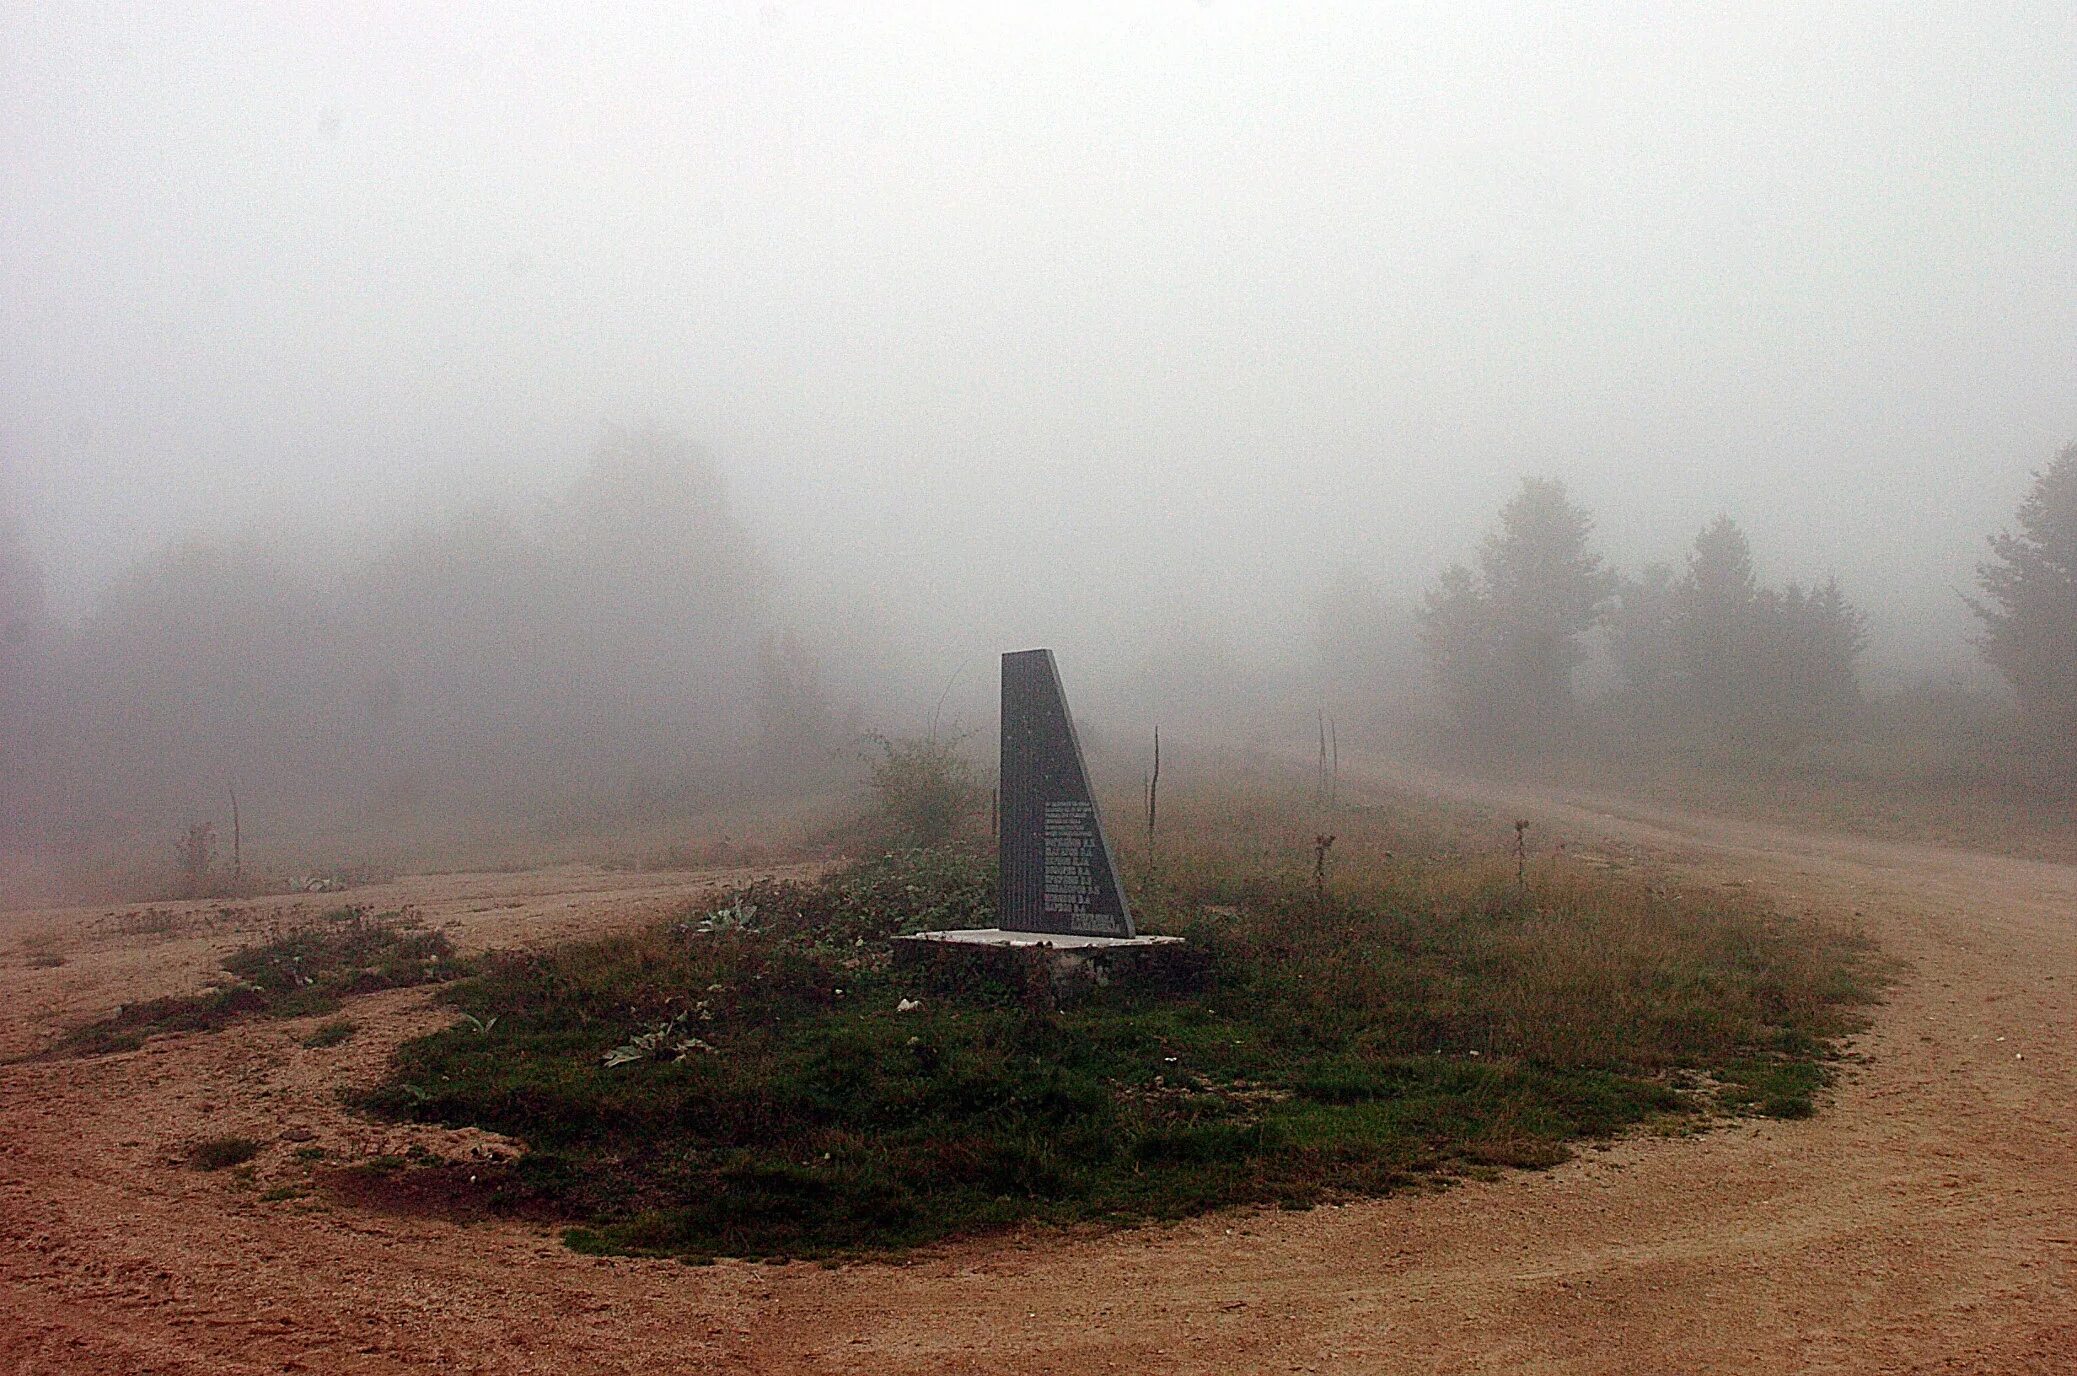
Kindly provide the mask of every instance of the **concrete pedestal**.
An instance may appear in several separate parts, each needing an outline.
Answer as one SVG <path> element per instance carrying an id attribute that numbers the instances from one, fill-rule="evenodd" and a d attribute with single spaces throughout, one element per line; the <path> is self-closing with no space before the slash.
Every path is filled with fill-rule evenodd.
<path id="1" fill-rule="evenodd" d="M 1057 1000 L 1068 1001 L 1094 989 L 1124 983 L 1169 992 L 1185 992 L 1203 985 L 1208 963 L 1204 953 L 1173 936 L 1111 937 L 1007 930 L 994 928 L 928 932 L 894 938 L 892 944 L 894 965 L 940 981 L 962 982 L 975 976 L 1000 978 L 1027 987 L 1042 983 Z"/>

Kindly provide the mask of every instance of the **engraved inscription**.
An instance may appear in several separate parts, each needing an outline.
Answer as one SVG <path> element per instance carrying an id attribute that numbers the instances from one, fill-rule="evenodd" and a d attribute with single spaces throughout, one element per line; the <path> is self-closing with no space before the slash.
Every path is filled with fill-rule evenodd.
<path id="1" fill-rule="evenodd" d="M 1093 805 L 1083 801 L 1049 801 L 1043 804 L 1043 908 L 1048 914 L 1088 917 L 1100 896 L 1095 866 L 1100 863 Z"/>

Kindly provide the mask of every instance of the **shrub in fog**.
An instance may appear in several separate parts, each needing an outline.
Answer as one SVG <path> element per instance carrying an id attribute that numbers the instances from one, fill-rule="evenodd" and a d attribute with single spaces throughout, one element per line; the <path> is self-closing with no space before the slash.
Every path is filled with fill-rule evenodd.
<path id="1" fill-rule="evenodd" d="M 1327 706 L 1348 720 L 1378 722 L 1393 714 L 1404 714 L 1419 697 L 1421 666 L 1416 640 L 1418 629 L 1410 607 L 1385 595 L 1370 578 L 1352 570 L 1343 570 L 1311 599 L 1312 638 Z"/>
<path id="2" fill-rule="evenodd" d="M 0 513 L 0 776 L 13 781 L 13 786 L 0 790 L 0 837 L 25 826 L 38 803 L 25 782 L 43 772 L 41 762 L 34 758 L 42 739 L 34 728 L 39 715 L 38 706 L 47 692 L 47 660 L 51 647 L 50 627 L 45 614 L 42 570 L 30 554 L 20 524 Z"/>
<path id="3" fill-rule="evenodd" d="M 958 741 L 932 736 L 893 738 L 875 735 L 869 737 L 873 752 L 869 758 L 868 786 L 874 803 L 875 822 L 889 840 L 909 847 L 931 847 L 951 841 L 978 804 L 981 789 L 974 767 L 958 749 Z"/>

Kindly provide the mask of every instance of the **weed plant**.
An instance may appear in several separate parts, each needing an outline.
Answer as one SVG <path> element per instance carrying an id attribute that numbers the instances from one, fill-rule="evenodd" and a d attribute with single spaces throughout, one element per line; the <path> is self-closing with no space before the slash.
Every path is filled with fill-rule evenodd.
<path id="1" fill-rule="evenodd" d="M 973 767 L 960 751 L 961 737 L 941 738 L 934 732 L 928 737 L 891 738 L 875 735 L 866 738 L 875 753 L 867 754 L 868 784 L 873 803 L 871 822 L 887 840 L 910 847 L 939 847 L 953 842 L 983 794 Z"/>
<path id="2" fill-rule="evenodd" d="M 1868 947 L 1852 931 L 1782 917 L 1744 896 L 1682 894 L 1647 879 L 1531 863 L 1525 885 L 1500 847 L 1488 861 L 1420 849 L 1401 816 L 1352 814 L 1336 823 L 1354 842 L 1324 892 L 1315 890 L 1308 853 L 1278 840 L 1296 824 L 1276 797 L 1199 798 L 1191 846 L 1168 846 L 1161 882 L 1134 895 L 1143 928 L 1183 934 L 1210 954 L 1210 986 L 1191 995 L 1109 988 L 1064 1008 L 985 978 L 948 990 L 890 966 L 888 937 L 923 926 L 988 926 L 992 920 L 993 862 L 976 850 L 938 849 L 877 857 L 812 884 L 764 884 L 743 899 L 758 923 L 717 928 L 692 911 L 637 933 L 493 959 L 450 993 L 469 1021 L 407 1045 L 368 1106 L 391 1115 L 499 1130 L 527 1144 L 508 1193 L 582 1222 L 568 1236 L 578 1248 L 684 1255 L 845 1255 L 1026 1222 L 1136 1221 L 1243 1203 L 1294 1205 L 1383 1191 L 1465 1169 L 1552 1164 L 1572 1141 L 1649 1123 L 1685 1129 L 1718 1108 L 1796 1116 L 1810 1112 L 1826 1059 L 1878 982 Z M 638 1038 L 653 1054 L 606 1063 Z"/>

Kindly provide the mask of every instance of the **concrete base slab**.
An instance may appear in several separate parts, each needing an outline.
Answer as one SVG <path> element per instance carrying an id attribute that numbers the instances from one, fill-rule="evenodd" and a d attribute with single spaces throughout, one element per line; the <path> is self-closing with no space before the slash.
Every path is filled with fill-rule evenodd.
<path id="1" fill-rule="evenodd" d="M 999 928 L 960 929 L 926 932 L 895 938 L 897 942 L 943 942 L 990 946 L 1025 947 L 1047 946 L 1064 950 L 1103 951 L 1182 943 L 1183 938 L 1161 935 L 1146 935 L 1126 937 L 1007 930 Z"/>
<path id="2" fill-rule="evenodd" d="M 1149 935 L 1126 938 L 1007 930 L 994 928 L 928 932 L 893 938 L 893 964 L 942 987 L 955 987 L 976 978 L 1010 981 L 1025 989 L 1042 991 L 1056 1001 L 1069 1001 L 1097 988 L 1124 983 L 1170 992 L 1183 992 L 1202 987 L 1209 964 L 1206 954 L 1177 937 Z"/>

